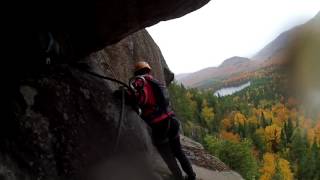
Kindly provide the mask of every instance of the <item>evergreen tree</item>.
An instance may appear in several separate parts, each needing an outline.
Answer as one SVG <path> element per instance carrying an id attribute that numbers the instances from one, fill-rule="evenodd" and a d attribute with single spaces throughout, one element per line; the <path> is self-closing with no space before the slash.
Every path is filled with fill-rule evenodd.
<path id="1" fill-rule="evenodd" d="M 316 164 L 315 165 L 316 168 L 314 169 L 316 169 L 314 177 L 314 179 L 320 179 L 320 170 L 319 172 L 320 168 L 320 148 L 318 144 L 317 145 L 316 140 L 313 145 L 312 150 L 314 154 L 314 157 L 313 157 L 315 161 Z"/>
<path id="2" fill-rule="evenodd" d="M 286 123 L 286 127 L 285 131 L 287 140 L 287 143 L 291 143 L 291 139 L 294 129 L 293 124 L 291 118 L 288 118 L 288 122 Z"/>
<path id="3" fill-rule="evenodd" d="M 319 160 L 319 149 L 316 143 L 313 143 L 313 144 L 307 154 L 306 163 L 309 165 L 305 168 L 303 168 L 304 171 L 302 173 L 304 178 L 307 179 L 317 179 L 319 169 L 317 169 L 317 164 Z"/>
<path id="4" fill-rule="evenodd" d="M 264 129 L 267 125 L 268 127 L 268 125 L 267 121 L 263 112 L 261 112 L 261 120 L 262 120 L 261 124 Z"/>
<path id="5" fill-rule="evenodd" d="M 286 131 L 287 127 L 286 123 L 284 123 L 284 126 L 281 131 L 280 144 L 280 149 L 286 149 L 288 145 L 288 140 Z"/>
<path id="6" fill-rule="evenodd" d="M 303 137 L 301 133 L 301 129 L 299 128 L 297 128 L 293 135 L 291 139 L 292 143 L 291 153 L 291 157 L 292 161 L 295 161 L 303 158 L 301 157 L 304 157 L 307 149 L 307 142 L 306 138 Z"/>
<path id="7" fill-rule="evenodd" d="M 307 141 L 306 136 L 303 136 L 300 128 L 297 128 L 292 137 L 292 145 L 290 157 L 292 162 L 296 162 L 297 166 L 296 178 L 299 179 L 303 179 L 307 172 L 306 173 L 308 167 L 307 150 Z"/>

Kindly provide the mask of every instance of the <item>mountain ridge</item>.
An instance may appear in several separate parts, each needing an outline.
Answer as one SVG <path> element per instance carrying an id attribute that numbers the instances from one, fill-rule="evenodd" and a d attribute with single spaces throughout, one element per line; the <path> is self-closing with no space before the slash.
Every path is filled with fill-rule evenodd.
<path id="1" fill-rule="evenodd" d="M 211 86 L 217 83 L 221 83 L 222 79 L 230 77 L 239 73 L 247 73 L 255 71 L 262 68 L 282 63 L 280 59 L 282 59 L 286 55 L 286 51 L 291 44 L 296 40 L 296 35 L 301 32 L 308 31 L 310 28 L 315 29 L 320 26 L 320 10 L 315 16 L 305 23 L 294 27 L 281 33 L 253 56 L 254 57 L 249 58 L 234 56 L 223 61 L 219 66 L 215 67 L 208 67 L 192 73 L 188 73 L 188 74 L 182 77 L 178 75 L 176 76 L 176 80 L 184 85 L 188 87 L 197 88 L 206 88 Z"/>
<path id="2" fill-rule="evenodd" d="M 207 77 L 214 78 L 223 78 L 232 74 L 237 73 L 251 69 L 254 63 L 252 64 L 250 59 L 243 57 L 235 56 L 227 59 L 217 67 L 208 67 L 193 73 L 191 73 L 182 77 L 181 76 L 177 76 L 176 80 L 189 87 L 193 87 L 198 86 L 201 82 L 205 81 L 209 78 Z"/>

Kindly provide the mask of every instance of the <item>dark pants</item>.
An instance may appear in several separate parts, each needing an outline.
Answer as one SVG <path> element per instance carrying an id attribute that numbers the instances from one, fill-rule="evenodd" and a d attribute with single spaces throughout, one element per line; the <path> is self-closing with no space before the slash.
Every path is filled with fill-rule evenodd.
<path id="1" fill-rule="evenodd" d="M 151 126 L 152 132 L 153 141 L 163 159 L 166 163 L 171 172 L 176 180 L 182 180 L 183 178 L 182 173 L 177 163 L 177 158 L 183 170 L 188 176 L 189 179 L 191 180 L 195 179 L 195 174 L 193 170 L 190 162 L 182 150 L 179 135 L 179 129 L 180 125 L 178 120 L 174 116 L 169 118 Z"/>

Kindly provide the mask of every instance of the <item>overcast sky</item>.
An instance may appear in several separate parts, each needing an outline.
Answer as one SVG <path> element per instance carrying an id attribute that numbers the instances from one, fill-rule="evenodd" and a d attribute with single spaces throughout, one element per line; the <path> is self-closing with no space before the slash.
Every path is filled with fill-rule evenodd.
<path id="1" fill-rule="evenodd" d="M 226 59 L 233 56 L 251 57 L 282 32 L 305 22 L 317 14 L 320 10 L 320 0 L 212 0 L 207 5 L 200 9 L 181 18 L 168 21 L 162 22 L 147 29 L 160 48 L 171 70 L 176 74 L 192 72 L 208 67 L 217 66 Z"/>

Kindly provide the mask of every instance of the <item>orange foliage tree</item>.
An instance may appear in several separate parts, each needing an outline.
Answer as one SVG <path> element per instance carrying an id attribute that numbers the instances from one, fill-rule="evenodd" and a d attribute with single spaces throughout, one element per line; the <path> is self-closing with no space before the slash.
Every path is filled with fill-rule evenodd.
<path id="1" fill-rule="evenodd" d="M 239 134 L 234 133 L 225 131 L 222 131 L 220 134 L 221 138 L 222 138 L 229 141 L 234 142 L 240 142 L 240 138 Z"/>
<path id="2" fill-rule="evenodd" d="M 261 169 L 260 168 L 261 177 L 260 175 L 260 180 L 272 180 L 273 177 L 276 171 L 276 158 L 274 154 L 270 153 L 267 153 L 263 155 L 263 165 Z"/>
<path id="3" fill-rule="evenodd" d="M 271 125 L 266 127 L 265 130 L 265 137 L 267 145 L 267 151 L 272 152 L 276 152 L 277 150 L 277 146 L 279 145 L 281 136 L 281 127 L 275 124 L 273 124 Z"/>
<path id="4" fill-rule="evenodd" d="M 278 174 L 279 174 L 282 180 L 293 180 L 293 174 L 291 170 L 289 161 L 288 161 L 285 159 L 279 157 L 275 154 L 266 152 L 263 156 L 263 165 L 260 170 L 261 176 L 260 175 L 260 180 L 271 180 L 275 179 L 275 175 Z"/>

